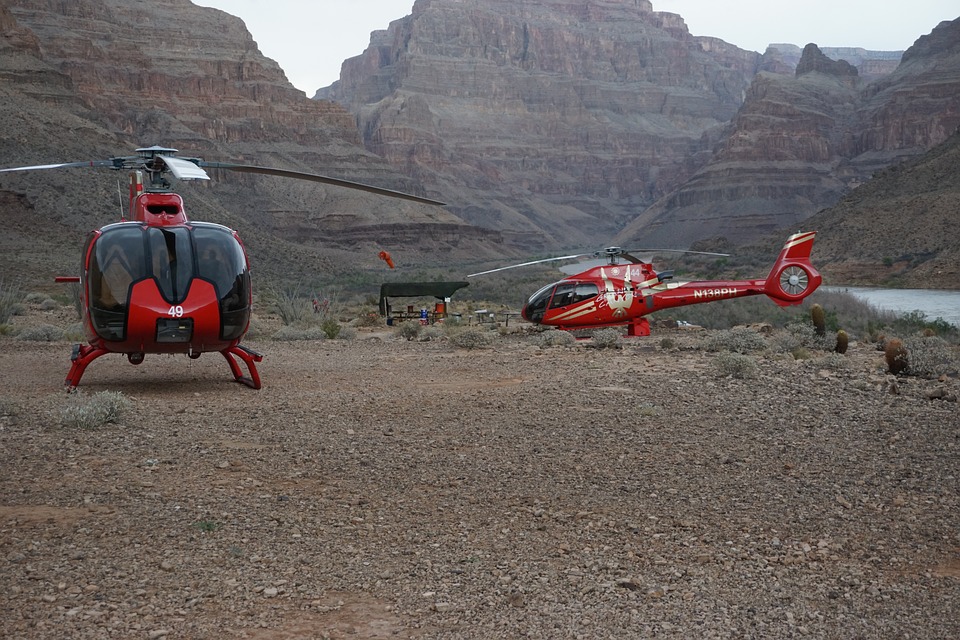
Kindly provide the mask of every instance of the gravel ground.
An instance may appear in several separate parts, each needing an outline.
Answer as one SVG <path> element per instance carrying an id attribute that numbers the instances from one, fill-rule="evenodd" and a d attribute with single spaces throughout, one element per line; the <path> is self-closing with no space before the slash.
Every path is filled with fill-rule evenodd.
<path id="1" fill-rule="evenodd" d="M 960 502 L 958 491 L 958 403 L 927 397 L 938 388 L 957 395 L 958 380 L 893 379 L 873 345 L 854 344 L 841 365 L 824 356 L 801 361 L 757 355 L 758 377 L 742 379 L 718 376 L 714 354 L 699 349 L 704 334 L 661 330 L 653 338 L 628 341 L 622 349 L 540 347 L 534 335 L 501 336 L 489 348 L 464 350 L 443 341 L 407 342 L 385 332 L 360 334 L 354 341 L 251 342 L 265 354 L 261 392 L 233 384 L 222 358 L 151 357 L 135 368 L 118 355 L 94 362 L 83 379 L 81 401 L 100 391 L 121 391 L 133 404 L 118 422 L 89 430 L 60 425 L 61 410 L 72 401 L 59 387 L 68 367 L 69 343 L 28 343 L 0 336 L 3 378 L 0 400 L 0 634 L 5 638 L 956 638 L 960 632 Z"/>

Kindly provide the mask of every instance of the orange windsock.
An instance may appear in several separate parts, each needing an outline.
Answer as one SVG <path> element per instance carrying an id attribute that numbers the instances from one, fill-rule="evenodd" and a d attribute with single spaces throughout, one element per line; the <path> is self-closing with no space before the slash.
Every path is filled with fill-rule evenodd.
<path id="1" fill-rule="evenodd" d="M 379 258 L 386 262 L 386 263 L 392 270 L 394 267 L 394 263 L 390 254 L 384 250 L 379 253 Z"/>

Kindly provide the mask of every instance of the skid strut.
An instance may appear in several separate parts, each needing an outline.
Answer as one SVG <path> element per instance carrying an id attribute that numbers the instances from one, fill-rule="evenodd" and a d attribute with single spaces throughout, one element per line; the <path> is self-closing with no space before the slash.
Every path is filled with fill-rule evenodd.
<path id="1" fill-rule="evenodd" d="M 87 366 L 94 360 L 110 352 L 105 349 L 89 345 L 75 344 L 71 355 L 71 359 L 73 363 L 66 377 L 65 384 L 68 392 L 73 391 L 78 385 Z"/>
<path id="2" fill-rule="evenodd" d="M 228 362 L 236 381 L 254 389 L 261 389 L 261 383 L 256 363 L 262 361 L 263 357 L 262 355 L 241 345 L 236 345 L 220 352 Z M 247 366 L 250 373 L 250 377 L 244 377 L 242 370 L 234 356 L 240 358 Z"/>

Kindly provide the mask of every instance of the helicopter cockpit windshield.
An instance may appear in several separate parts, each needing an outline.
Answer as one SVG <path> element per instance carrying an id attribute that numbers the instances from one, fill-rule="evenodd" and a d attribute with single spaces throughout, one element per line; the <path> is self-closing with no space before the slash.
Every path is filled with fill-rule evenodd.
<path id="1" fill-rule="evenodd" d="M 176 305 L 185 302 L 195 278 L 206 280 L 214 286 L 220 310 L 222 340 L 232 340 L 240 337 L 248 324 L 250 312 L 250 278 L 245 255 L 239 242 L 229 229 L 214 224 L 198 223 L 188 226 L 157 227 L 137 224 L 123 223 L 102 229 L 91 254 L 87 275 L 92 323 L 98 335 L 107 340 L 125 340 L 126 318 L 132 285 L 152 277 L 166 303 Z"/>
<path id="2" fill-rule="evenodd" d="M 539 323 L 548 309 L 554 309 L 569 306 L 586 300 L 595 298 L 599 293 L 599 287 L 593 282 L 561 281 L 542 288 L 531 296 L 522 311 L 522 316 L 530 322 Z"/>

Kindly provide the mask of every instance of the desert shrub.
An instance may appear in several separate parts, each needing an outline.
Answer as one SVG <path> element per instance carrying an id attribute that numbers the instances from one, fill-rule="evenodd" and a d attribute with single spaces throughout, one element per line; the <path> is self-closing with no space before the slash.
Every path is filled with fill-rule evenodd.
<path id="1" fill-rule="evenodd" d="M 368 328 L 377 327 L 383 324 L 383 320 L 376 311 L 372 312 L 363 312 L 358 314 L 353 326 L 360 328 Z"/>
<path id="2" fill-rule="evenodd" d="M 944 339 L 938 336 L 918 336 L 905 339 L 904 344 L 907 354 L 907 373 L 915 376 L 934 377 L 947 373 L 952 373 L 958 371 L 958 358 L 956 353 Z"/>
<path id="3" fill-rule="evenodd" d="M 342 328 L 339 322 L 335 319 L 331 317 L 327 317 L 321 322 L 320 327 L 321 329 L 328 339 L 336 339 Z"/>
<path id="4" fill-rule="evenodd" d="M 396 335 L 409 341 L 418 339 L 423 328 L 423 326 L 417 321 L 409 320 L 398 325 L 395 331 Z"/>
<path id="5" fill-rule="evenodd" d="M 35 326 L 23 328 L 18 335 L 16 339 L 25 341 L 48 342 L 64 340 L 64 332 L 61 328 L 48 324 L 41 324 Z"/>
<path id="6" fill-rule="evenodd" d="M 775 333 L 772 340 L 774 349 L 779 352 L 788 352 L 795 355 L 803 349 L 809 351 L 810 349 L 823 350 L 832 350 L 832 345 L 828 345 L 827 339 L 818 335 L 814 326 L 803 322 L 793 322 Z"/>
<path id="7" fill-rule="evenodd" d="M 541 333 L 538 338 L 538 343 L 540 347 L 544 347 L 563 346 L 567 347 L 576 345 L 576 338 L 570 333 L 561 330 L 551 329 Z"/>
<path id="8" fill-rule="evenodd" d="M 673 339 L 669 338 L 661 338 L 659 345 L 662 350 L 671 350 L 676 348 L 676 343 Z"/>
<path id="9" fill-rule="evenodd" d="M 287 287 L 272 291 L 274 298 L 272 308 L 280 317 L 283 324 L 288 326 L 302 323 L 308 318 L 312 311 L 310 301 L 301 295 L 299 288 L 293 288 Z"/>
<path id="10" fill-rule="evenodd" d="M 51 299 L 47 294 L 38 292 L 31 292 L 24 297 L 24 302 L 31 304 L 40 304 Z"/>
<path id="11" fill-rule="evenodd" d="M 755 377 L 757 373 L 757 365 L 753 357 L 741 353 L 729 351 L 720 351 L 714 359 L 715 366 L 720 376 L 742 379 Z"/>
<path id="12" fill-rule="evenodd" d="M 839 353 L 835 352 L 831 352 L 816 360 L 816 364 L 822 369 L 827 369 L 835 371 L 839 371 L 845 369 L 847 365 L 847 360 Z"/>
<path id="13" fill-rule="evenodd" d="M 702 346 L 706 351 L 715 352 L 725 351 L 743 354 L 765 350 L 768 346 L 766 341 L 760 334 L 753 330 L 745 327 L 737 327 L 733 329 L 717 331 L 707 336 Z"/>
<path id="14" fill-rule="evenodd" d="M 491 332 L 475 328 L 468 328 L 468 329 L 458 332 L 452 334 L 449 339 L 450 343 L 459 348 L 468 349 L 473 349 L 486 347 L 491 345 L 493 341 Z"/>
<path id="15" fill-rule="evenodd" d="M 327 333 L 320 327 L 308 327 L 284 325 L 278 331 L 273 334 L 272 339 L 280 341 L 327 340 Z"/>
<path id="16" fill-rule="evenodd" d="M 907 351 L 903 343 L 900 339 L 895 338 L 888 340 L 884 348 L 885 359 L 888 367 L 888 371 L 896 376 L 906 372 L 909 363 Z"/>
<path id="17" fill-rule="evenodd" d="M 930 321 L 924 312 L 917 310 L 897 316 L 889 325 L 897 335 L 925 334 L 931 334 L 956 341 L 960 336 L 960 328 L 939 318 Z"/>
<path id="18" fill-rule="evenodd" d="M 357 331 L 355 328 L 347 326 L 341 326 L 340 330 L 337 335 L 335 339 L 348 341 L 356 339 L 357 335 Z"/>
<path id="19" fill-rule="evenodd" d="M 599 349 L 604 349 L 609 348 L 614 349 L 618 349 L 622 348 L 623 342 L 623 337 L 620 330 L 613 328 L 606 328 L 595 331 L 592 336 L 592 346 Z"/>
<path id="20" fill-rule="evenodd" d="M 623 336 L 619 329 L 611 327 L 607 329 L 601 329 L 594 331 L 590 345 L 596 349 L 623 349 Z"/>
<path id="21" fill-rule="evenodd" d="M 22 303 L 24 297 L 19 285 L 6 282 L 0 278 L 0 324 L 6 324 L 12 316 L 23 314 L 23 309 Z"/>
<path id="22" fill-rule="evenodd" d="M 431 325 L 423 326 L 419 334 L 417 339 L 422 342 L 438 341 L 451 336 L 457 332 L 451 332 L 442 325 Z"/>
<path id="23" fill-rule="evenodd" d="M 39 304 L 41 310 L 48 311 L 57 309 L 61 306 L 59 302 L 52 298 L 48 298 Z"/>
<path id="24" fill-rule="evenodd" d="M 66 427 L 88 429 L 98 428 L 109 423 L 115 423 L 125 411 L 129 409 L 132 403 L 120 392 L 105 391 L 96 393 L 88 398 L 79 391 L 74 394 L 68 405 L 61 410 L 61 424 Z"/>

